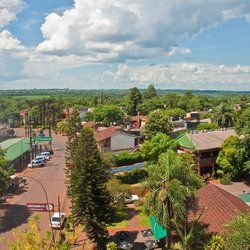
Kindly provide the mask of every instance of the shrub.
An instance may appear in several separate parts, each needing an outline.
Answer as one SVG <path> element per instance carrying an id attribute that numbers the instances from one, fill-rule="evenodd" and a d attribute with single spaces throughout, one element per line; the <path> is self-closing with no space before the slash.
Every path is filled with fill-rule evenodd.
<path id="1" fill-rule="evenodd" d="M 232 183 L 232 179 L 230 174 L 224 174 L 220 180 L 220 183 L 224 185 L 231 185 Z"/>
<path id="2" fill-rule="evenodd" d="M 143 161 L 143 160 L 142 156 L 140 152 L 128 153 L 130 152 L 122 152 L 115 156 L 116 158 L 116 163 L 118 167 L 120 166 L 124 166 L 133 164 L 138 163 Z"/>
<path id="3" fill-rule="evenodd" d="M 118 248 L 116 243 L 114 242 L 109 242 L 106 247 L 107 247 L 107 250 L 117 250 Z"/>
<path id="4" fill-rule="evenodd" d="M 120 180 L 122 182 L 120 183 L 129 184 L 133 184 L 144 181 L 148 176 L 147 171 L 143 169 L 137 169 L 129 172 L 126 172 L 116 176 L 116 178 Z"/>

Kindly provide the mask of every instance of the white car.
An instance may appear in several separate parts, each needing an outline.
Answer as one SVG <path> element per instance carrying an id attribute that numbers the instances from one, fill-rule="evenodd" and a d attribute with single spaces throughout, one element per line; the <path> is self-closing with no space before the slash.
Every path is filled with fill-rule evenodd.
<path id="1" fill-rule="evenodd" d="M 41 160 L 46 161 L 46 157 L 43 155 L 37 155 L 35 159 L 37 160 Z"/>
<path id="2" fill-rule="evenodd" d="M 45 157 L 46 160 L 49 160 L 51 155 L 50 152 L 46 151 L 44 152 L 42 152 L 41 155 Z"/>
<path id="3" fill-rule="evenodd" d="M 138 201 L 139 199 L 138 195 L 131 195 L 131 198 L 125 199 L 125 203 L 127 204 L 132 203 L 135 201 Z"/>
<path id="4" fill-rule="evenodd" d="M 45 165 L 43 160 L 33 160 L 29 165 L 28 163 L 28 167 L 31 168 L 36 167 L 40 167 Z"/>
<path id="5" fill-rule="evenodd" d="M 53 228 L 57 229 L 61 229 L 64 225 L 65 219 L 66 221 L 65 213 L 63 213 L 55 212 L 51 219 L 50 227 L 51 226 Z"/>

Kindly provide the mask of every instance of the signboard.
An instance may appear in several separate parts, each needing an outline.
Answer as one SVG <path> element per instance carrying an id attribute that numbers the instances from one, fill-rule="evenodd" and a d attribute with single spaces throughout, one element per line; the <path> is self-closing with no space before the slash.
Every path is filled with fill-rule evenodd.
<path id="1" fill-rule="evenodd" d="M 51 136 L 47 136 L 39 137 L 41 136 L 38 136 L 34 137 L 34 142 L 46 142 L 44 141 L 48 142 L 52 141 L 52 137 Z"/>
<path id="2" fill-rule="evenodd" d="M 28 211 L 33 212 L 33 211 L 42 212 L 53 212 L 54 210 L 54 204 L 52 203 L 28 203 L 26 204 Z"/>

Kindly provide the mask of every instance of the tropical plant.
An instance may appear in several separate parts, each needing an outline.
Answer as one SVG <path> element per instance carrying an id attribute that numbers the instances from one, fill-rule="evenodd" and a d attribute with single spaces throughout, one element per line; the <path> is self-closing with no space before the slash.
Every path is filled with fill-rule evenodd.
<path id="1" fill-rule="evenodd" d="M 109 242 L 106 247 L 107 247 L 107 250 L 117 250 L 118 248 L 116 243 L 114 242 Z"/>
<path id="2" fill-rule="evenodd" d="M 158 163 L 148 166 L 148 177 L 145 184 L 145 188 L 150 191 L 146 194 L 145 201 L 145 210 L 148 215 L 154 215 L 159 223 L 167 230 L 168 242 L 169 247 L 171 243 L 171 233 L 176 227 L 171 220 L 174 219 L 179 224 L 183 226 L 187 225 L 187 211 L 196 205 L 196 195 L 197 191 L 201 186 L 201 181 L 197 174 L 193 171 L 193 166 L 187 165 L 178 154 L 168 149 L 168 152 L 160 156 Z"/>
<path id="3" fill-rule="evenodd" d="M 207 248 L 205 249 L 210 250 L 221 250 L 225 249 L 224 240 L 222 236 L 218 235 L 213 235 L 209 241 L 207 245 Z"/>
<path id="4" fill-rule="evenodd" d="M 227 105 L 223 102 L 216 108 L 215 113 L 215 120 L 217 124 L 221 127 L 229 127 L 233 126 L 233 116 L 232 111 L 229 107 L 228 109 Z"/>
<path id="5" fill-rule="evenodd" d="M 57 123 L 56 127 L 56 131 L 57 131 L 63 134 L 64 135 L 68 134 L 69 132 L 69 124 L 68 120 L 64 119 L 66 120 L 63 120 Z"/>

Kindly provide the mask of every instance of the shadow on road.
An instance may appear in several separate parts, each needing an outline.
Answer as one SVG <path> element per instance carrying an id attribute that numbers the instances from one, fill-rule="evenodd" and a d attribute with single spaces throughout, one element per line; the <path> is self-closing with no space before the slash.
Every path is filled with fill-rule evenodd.
<path id="1" fill-rule="evenodd" d="M 0 204 L 0 212 L 1 210 L 0 219 L 0 233 L 3 233 L 11 230 L 27 222 L 28 217 L 29 219 L 30 213 L 31 212 L 28 212 L 27 208 L 25 205 L 9 204 Z"/>

